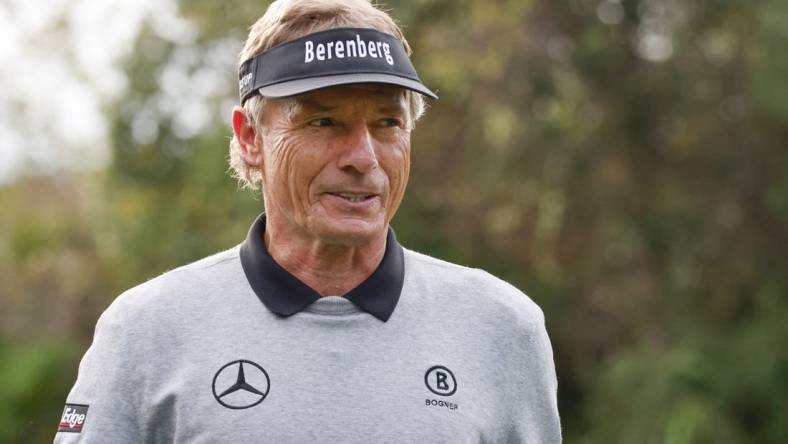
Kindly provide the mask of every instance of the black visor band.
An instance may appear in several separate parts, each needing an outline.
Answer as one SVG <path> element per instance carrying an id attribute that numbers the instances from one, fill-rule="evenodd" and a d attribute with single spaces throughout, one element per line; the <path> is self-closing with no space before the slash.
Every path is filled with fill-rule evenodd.
<path id="1" fill-rule="evenodd" d="M 284 97 L 332 86 L 360 83 L 382 83 L 400 86 L 434 98 L 438 97 L 423 85 L 409 59 L 402 43 L 394 36 L 371 29 L 361 28 L 337 28 L 311 34 L 276 46 L 242 63 L 239 69 L 239 89 L 241 104 L 256 94 L 271 97 Z"/>

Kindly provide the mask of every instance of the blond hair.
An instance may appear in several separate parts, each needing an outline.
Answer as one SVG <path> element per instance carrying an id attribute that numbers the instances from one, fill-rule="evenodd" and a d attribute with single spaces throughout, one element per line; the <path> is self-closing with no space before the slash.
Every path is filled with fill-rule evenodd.
<path id="1" fill-rule="evenodd" d="M 296 39 L 318 31 L 342 27 L 370 28 L 393 35 L 401 41 L 408 55 L 412 54 L 411 49 L 400 28 L 390 16 L 367 0 L 277 0 L 272 3 L 261 18 L 251 27 L 247 40 L 239 58 L 239 64 L 279 44 Z M 229 148 L 229 163 L 231 175 L 239 181 L 240 186 L 258 191 L 262 182 L 262 175 L 259 169 L 246 163 L 243 157 L 237 136 L 233 135 Z M 247 100 L 243 106 L 247 123 L 258 130 L 266 99 L 258 94 Z M 405 90 L 409 106 L 412 126 L 424 112 L 424 101 L 420 94 Z"/>

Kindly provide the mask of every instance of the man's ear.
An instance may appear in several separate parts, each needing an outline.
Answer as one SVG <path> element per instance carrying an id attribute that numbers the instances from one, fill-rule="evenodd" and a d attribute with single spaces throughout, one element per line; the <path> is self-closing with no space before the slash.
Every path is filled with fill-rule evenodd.
<path id="1" fill-rule="evenodd" d="M 232 121 L 234 133 L 239 143 L 242 156 L 246 163 L 257 168 L 262 169 L 263 163 L 263 150 L 261 144 L 257 143 L 256 130 L 247 119 L 243 108 L 239 106 L 234 106 L 232 113 Z"/>

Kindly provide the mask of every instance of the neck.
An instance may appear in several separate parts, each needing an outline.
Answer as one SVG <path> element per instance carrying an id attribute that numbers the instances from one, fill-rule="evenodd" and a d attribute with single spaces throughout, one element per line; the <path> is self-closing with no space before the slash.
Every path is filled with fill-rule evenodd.
<path id="1" fill-rule="evenodd" d="M 264 239 L 267 251 L 278 264 L 302 282 L 323 296 L 334 295 L 344 295 L 359 285 L 375 271 L 381 262 L 385 252 L 387 231 L 383 232 L 369 243 L 361 245 L 350 245 L 326 242 L 314 237 L 307 237 L 300 233 L 291 233 L 292 230 L 282 229 L 269 219 L 266 224 Z"/>

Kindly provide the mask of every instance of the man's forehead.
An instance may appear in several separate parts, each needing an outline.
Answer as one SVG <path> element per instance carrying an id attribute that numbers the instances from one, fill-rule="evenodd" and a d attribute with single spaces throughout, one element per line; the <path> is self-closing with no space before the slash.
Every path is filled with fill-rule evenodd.
<path id="1" fill-rule="evenodd" d="M 348 103 L 361 99 L 373 101 L 383 106 L 400 106 L 404 104 L 403 99 L 405 95 L 405 89 L 396 86 L 376 84 L 356 84 L 352 85 L 345 85 L 326 88 L 292 97 L 296 103 L 300 108 L 311 109 L 316 109 L 335 108 Z"/>

